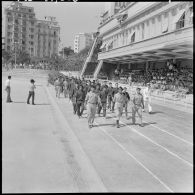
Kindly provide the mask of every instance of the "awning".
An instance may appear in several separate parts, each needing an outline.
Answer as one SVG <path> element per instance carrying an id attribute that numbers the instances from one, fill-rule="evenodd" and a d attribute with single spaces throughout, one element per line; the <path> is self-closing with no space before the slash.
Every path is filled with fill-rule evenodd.
<path id="1" fill-rule="evenodd" d="M 131 42 L 131 38 L 135 32 L 134 30 L 133 33 L 132 31 L 128 37 L 127 41 L 128 43 Z"/>
<path id="2" fill-rule="evenodd" d="M 173 20 L 173 24 L 177 23 L 185 12 L 185 9 L 181 9 L 183 10 L 180 10 Z"/>

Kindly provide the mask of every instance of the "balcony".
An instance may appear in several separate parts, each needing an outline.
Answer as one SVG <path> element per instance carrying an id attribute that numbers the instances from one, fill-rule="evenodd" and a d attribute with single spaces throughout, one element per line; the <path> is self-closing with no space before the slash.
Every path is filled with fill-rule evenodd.
<path id="1" fill-rule="evenodd" d="M 192 57 L 193 35 L 193 29 L 192 25 L 188 25 L 187 27 L 177 29 L 171 32 L 168 32 L 155 37 L 151 38 L 145 40 L 132 43 L 125 46 L 120 47 L 109 50 L 110 51 L 100 52 L 98 55 L 98 60 L 106 60 L 114 62 L 115 61 L 122 60 L 125 62 L 130 62 L 139 59 L 144 61 L 149 60 L 158 59 L 158 57 L 166 58 L 168 57 L 172 58 L 176 57 L 188 57 L 188 58 Z M 155 50 L 160 52 L 155 56 L 152 57 L 152 56 L 154 52 L 151 53 L 150 51 L 155 51 Z M 166 48 L 170 48 L 170 54 L 169 52 Z M 171 55 L 171 51 L 176 51 L 174 52 Z M 125 56 L 124 58 L 121 56 Z M 181 52 L 179 52 L 180 49 Z M 178 49 L 178 53 L 177 52 Z"/>

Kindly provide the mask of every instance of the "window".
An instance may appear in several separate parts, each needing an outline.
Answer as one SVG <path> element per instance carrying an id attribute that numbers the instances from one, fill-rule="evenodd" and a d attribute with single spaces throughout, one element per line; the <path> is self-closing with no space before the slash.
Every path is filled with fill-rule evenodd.
<path id="1" fill-rule="evenodd" d="M 131 37 L 131 43 L 135 42 L 135 33 L 134 31 Z"/>
<path id="2" fill-rule="evenodd" d="M 8 29 L 11 29 L 12 27 L 12 25 L 8 25 Z"/>
<path id="3" fill-rule="evenodd" d="M 142 24 L 142 28 L 141 26 L 142 30 L 142 41 L 144 38 L 144 30 L 145 26 L 143 22 Z"/>
<path id="4" fill-rule="evenodd" d="M 13 20 L 10 16 L 8 19 L 8 22 L 12 22 Z"/>
<path id="5" fill-rule="evenodd" d="M 175 17 L 173 21 L 173 25 L 175 25 L 175 29 L 179 29 L 184 27 L 185 23 L 185 10 L 183 9 L 184 10 L 180 10 Z"/>
<path id="6" fill-rule="evenodd" d="M 162 33 L 164 33 L 168 31 L 168 13 L 164 13 L 164 17 L 162 23 Z"/>
<path id="7" fill-rule="evenodd" d="M 8 36 L 12 36 L 12 33 L 10 32 L 8 32 Z"/>

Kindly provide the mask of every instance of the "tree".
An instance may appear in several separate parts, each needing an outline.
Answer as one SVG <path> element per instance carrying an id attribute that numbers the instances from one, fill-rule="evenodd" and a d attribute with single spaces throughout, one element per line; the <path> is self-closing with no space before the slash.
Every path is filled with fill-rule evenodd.
<path id="1" fill-rule="evenodd" d="M 70 48 L 72 47 L 66 47 L 62 48 L 62 49 L 59 53 L 64 57 L 65 55 L 66 58 L 74 53 L 74 51 Z"/>

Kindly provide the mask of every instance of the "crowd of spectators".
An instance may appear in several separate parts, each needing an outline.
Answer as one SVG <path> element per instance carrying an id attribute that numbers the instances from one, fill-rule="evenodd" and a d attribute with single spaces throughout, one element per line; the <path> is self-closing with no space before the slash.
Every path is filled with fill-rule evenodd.
<path id="1" fill-rule="evenodd" d="M 168 66 L 163 68 L 157 69 L 148 70 L 147 72 L 143 70 L 137 71 L 130 74 L 129 73 L 129 77 L 132 77 L 132 83 L 134 83 L 134 85 L 141 85 L 143 86 L 147 84 L 145 83 L 151 83 L 154 89 L 158 90 L 160 92 L 159 93 L 167 90 L 185 94 L 192 94 L 193 92 L 193 69 L 186 66 L 187 67 L 181 67 L 179 68 L 175 65 L 171 64 Z M 122 83 L 124 83 L 124 79 L 121 79 L 119 73 L 118 76 L 118 81 Z M 125 82 L 128 83 L 128 77 L 127 77 Z"/>

